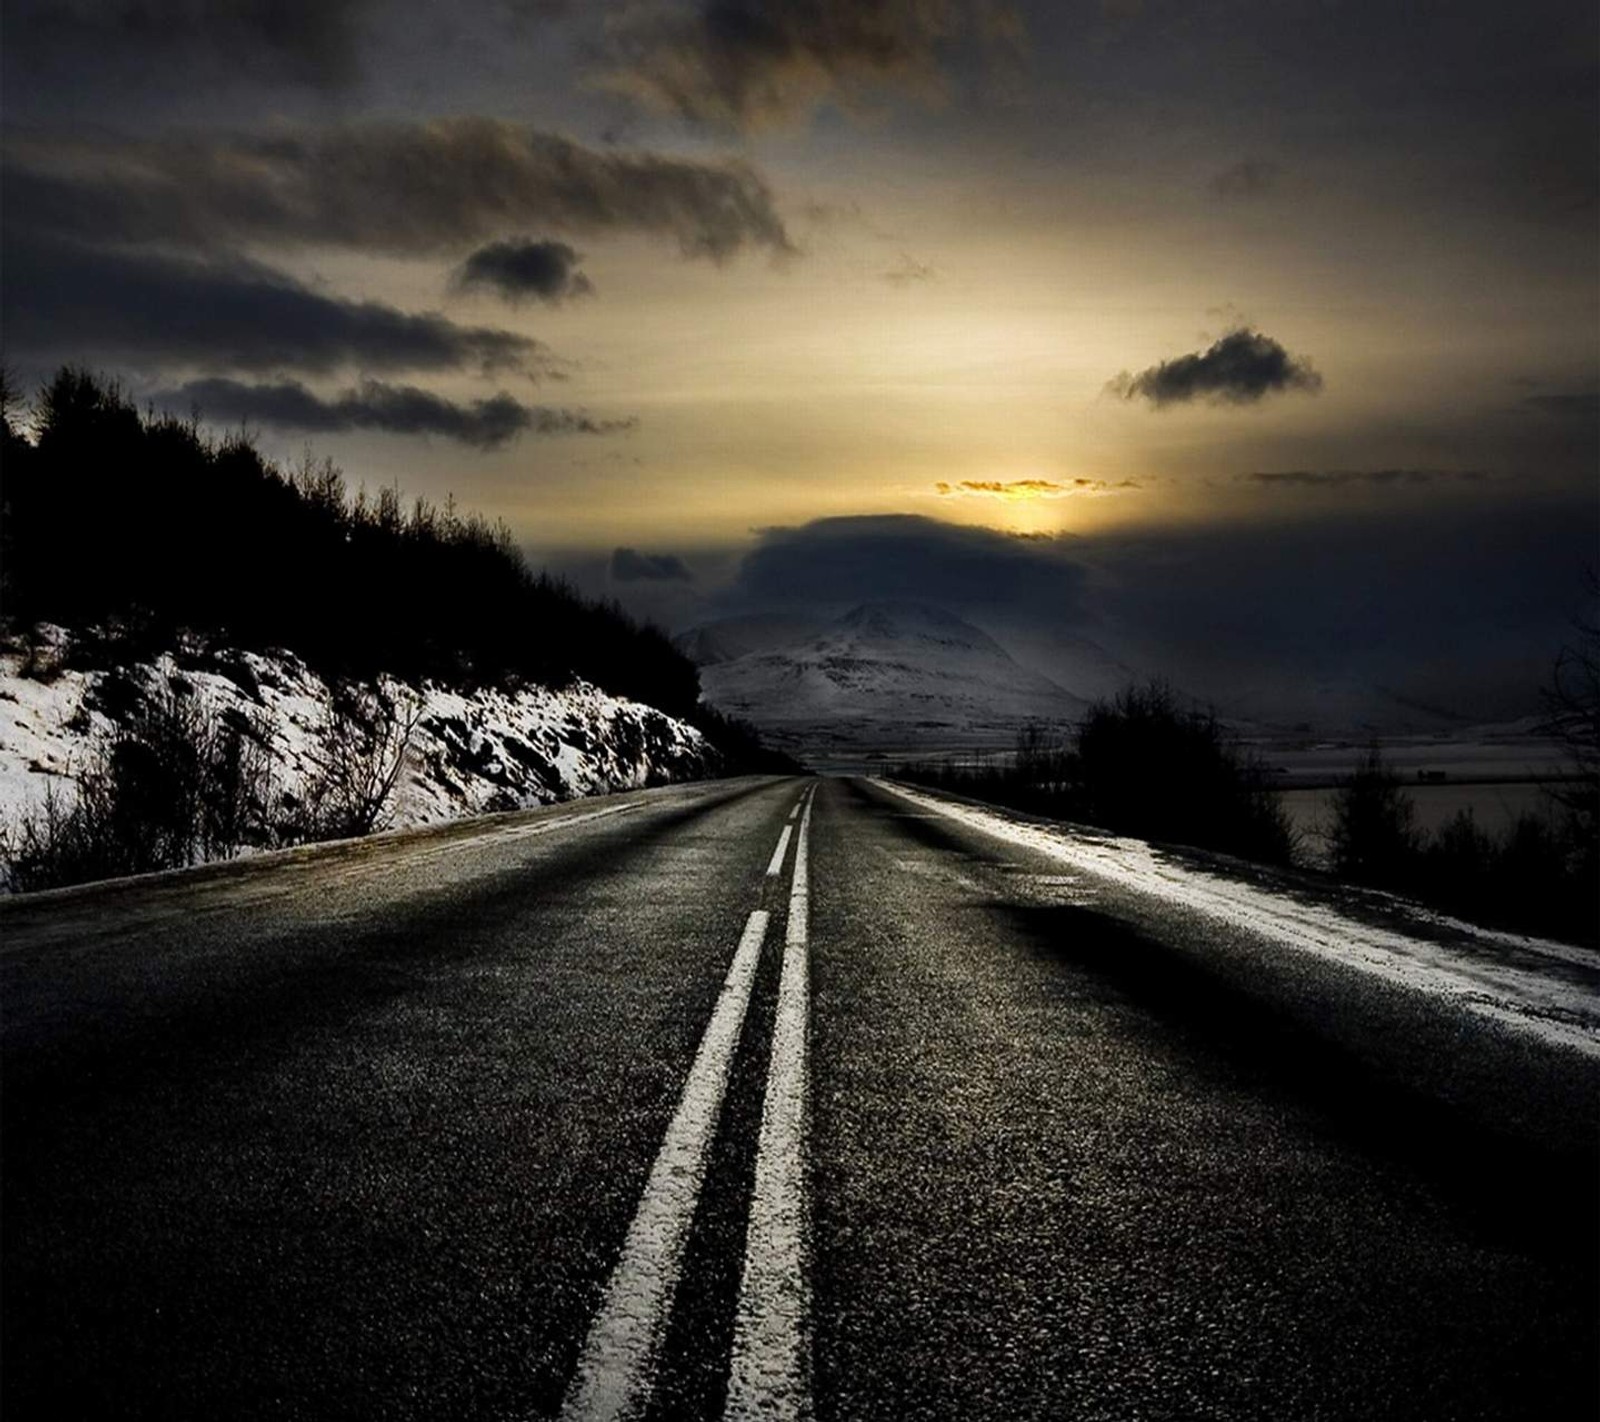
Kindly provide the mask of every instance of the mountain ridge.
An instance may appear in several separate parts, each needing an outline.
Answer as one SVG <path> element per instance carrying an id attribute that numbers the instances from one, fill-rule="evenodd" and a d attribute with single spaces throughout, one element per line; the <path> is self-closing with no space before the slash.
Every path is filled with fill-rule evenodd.
<path id="1" fill-rule="evenodd" d="M 729 619 L 681 634 L 676 643 L 685 649 L 697 639 L 712 652 L 753 642 L 750 651 L 700 665 L 704 699 L 718 709 L 747 720 L 775 739 L 791 744 L 913 747 L 929 743 L 1008 744 L 1019 727 L 1029 721 L 1074 719 L 1088 707 L 1086 700 L 1017 661 L 994 637 L 956 614 L 929 602 L 900 599 L 863 601 L 806 636 L 798 627 L 791 636 L 778 618 L 753 627 L 758 619 Z"/>

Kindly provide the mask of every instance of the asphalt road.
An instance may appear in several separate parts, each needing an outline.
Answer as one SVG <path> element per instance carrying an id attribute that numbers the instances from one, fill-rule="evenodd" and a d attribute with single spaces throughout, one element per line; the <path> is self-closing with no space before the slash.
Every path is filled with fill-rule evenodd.
<path id="1" fill-rule="evenodd" d="M 1270 942 L 986 834 L 863 780 L 745 780 L 647 791 L 416 834 L 0 905 L 0 1399 L 5 1417 L 594 1418 L 1594 1418 L 1600 1408 L 1600 1056 L 1551 1045 L 1452 1003 Z"/>

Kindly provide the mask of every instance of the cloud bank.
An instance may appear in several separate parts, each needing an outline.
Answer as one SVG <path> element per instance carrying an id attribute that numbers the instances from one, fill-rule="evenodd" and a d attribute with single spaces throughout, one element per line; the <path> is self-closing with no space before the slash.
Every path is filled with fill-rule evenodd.
<path id="1" fill-rule="evenodd" d="M 5 280 L 0 295 L 8 351 L 33 357 L 114 358 L 183 362 L 250 371 L 284 369 L 322 373 L 353 365 L 369 369 L 549 373 L 555 366 L 546 346 L 525 336 L 495 328 L 461 326 L 435 313 L 409 314 L 382 303 L 348 301 L 324 295 L 260 263 L 237 257 L 198 260 L 94 249 L 71 243 L 19 238 L 5 243 Z"/>
<path id="2" fill-rule="evenodd" d="M 911 514 L 821 519 L 800 527 L 768 529 L 740 566 L 730 598 L 740 605 L 758 608 L 833 606 L 881 598 L 922 600 L 957 607 L 1024 607 L 1049 617 L 1071 617 L 1079 609 L 1085 572 L 1064 550 L 1072 546 L 1070 540 L 1025 540 L 992 529 L 952 524 Z"/>
<path id="3" fill-rule="evenodd" d="M 1140 673 L 1164 675 L 1190 693 L 1245 712 L 1320 720 L 1329 714 L 1325 694 L 1381 709 L 1385 687 L 1485 718 L 1534 712 L 1554 658 L 1566 638 L 1583 568 L 1593 558 L 1594 496 L 1579 499 L 1400 506 L 1380 521 L 1361 511 L 1269 526 L 1226 525 L 1089 537 L 1024 538 L 912 516 L 838 518 L 764 532 L 715 610 L 724 613 L 839 609 L 873 599 L 917 598 L 969 616 L 1009 647 L 1033 647 L 1031 664 L 1072 689 L 1075 649 L 1091 643 Z"/>

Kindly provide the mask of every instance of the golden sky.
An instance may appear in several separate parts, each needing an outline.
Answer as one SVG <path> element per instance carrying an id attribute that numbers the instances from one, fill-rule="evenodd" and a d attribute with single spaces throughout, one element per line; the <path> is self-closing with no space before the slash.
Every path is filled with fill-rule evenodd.
<path id="1" fill-rule="evenodd" d="M 1124 538 L 1151 531 L 1483 510 L 1575 499 L 1592 517 L 1600 363 L 1593 6 L 1545 0 L 1510 11 L 1484 0 L 1422 10 L 1352 3 L 999 3 L 995 0 L 837 0 L 430 6 L 411 0 L 288 3 L 276 27 L 159 0 L 136 29 L 114 8 L 17 5 L 7 41 L 7 359 L 30 380 L 67 358 L 119 373 L 140 396 L 251 429 L 277 455 L 331 454 L 357 483 L 388 483 L 504 516 L 535 556 L 602 557 L 616 546 L 737 558 L 775 527 L 903 514 L 1014 533 Z M 497 252 L 533 265 L 467 280 Z"/>

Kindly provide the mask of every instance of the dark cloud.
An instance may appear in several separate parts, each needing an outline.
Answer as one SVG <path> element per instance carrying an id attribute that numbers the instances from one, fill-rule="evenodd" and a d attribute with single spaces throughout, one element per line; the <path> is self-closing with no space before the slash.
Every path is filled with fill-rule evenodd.
<path id="1" fill-rule="evenodd" d="M 1589 391 L 1551 394 L 1526 397 L 1522 403 L 1526 406 L 1545 414 L 1563 418 L 1593 420 L 1600 416 L 1600 392 Z"/>
<path id="2" fill-rule="evenodd" d="M 631 428 L 636 421 L 599 421 L 580 411 L 524 405 L 505 393 L 461 405 L 414 386 L 396 386 L 369 379 L 329 400 L 319 397 L 298 382 L 252 385 L 221 378 L 207 378 L 153 396 L 156 404 L 175 410 L 195 410 L 212 421 L 251 422 L 313 432 L 372 430 L 408 435 L 440 435 L 483 450 L 496 448 L 521 435 L 608 434 Z"/>
<path id="3" fill-rule="evenodd" d="M 1265 196 L 1276 189 L 1282 172 L 1277 164 L 1263 160 L 1250 159 L 1238 162 L 1216 174 L 1209 183 L 1209 189 L 1216 197 L 1227 200 L 1246 200 Z"/>
<path id="4" fill-rule="evenodd" d="M 6 47 L 47 65 L 72 61 L 80 76 L 111 66 L 153 66 L 164 73 L 183 73 L 185 84 L 219 84 L 240 76 L 324 87 L 343 86 L 357 77 L 359 30 L 370 0 L 110 0 L 19 0 L 6 6 Z"/>
<path id="5" fill-rule="evenodd" d="M 322 294 L 267 266 L 237 258 L 201 261 L 96 250 L 68 243 L 16 238 L 5 244 L 5 278 L 0 297 L 8 351 L 15 356 L 147 360 L 193 363 L 232 369 L 325 372 L 350 365 L 380 370 L 519 370 L 533 375 L 551 369 L 552 357 L 541 343 L 502 329 L 460 326 L 435 313 L 410 314 L 380 303 L 345 301 Z"/>
<path id="6" fill-rule="evenodd" d="M 648 103 L 693 120 L 744 126 L 805 111 L 831 94 L 848 93 L 873 84 L 928 90 L 938 88 L 952 51 L 975 35 L 1015 35 L 1017 23 L 1010 6 L 993 0 L 696 0 L 692 3 L 633 8 L 611 30 L 617 66 L 612 85 Z"/>
<path id="7" fill-rule="evenodd" d="M 457 271 L 454 282 L 463 289 L 482 288 L 492 290 L 514 305 L 532 299 L 552 304 L 594 292 L 589 278 L 576 268 L 581 256 L 571 247 L 561 242 L 512 239 L 489 244 L 472 253 Z"/>
<path id="8" fill-rule="evenodd" d="M 609 571 L 612 580 L 620 582 L 652 581 L 656 582 L 693 581 L 694 575 L 683 559 L 673 554 L 653 554 L 626 547 L 619 547 L 614 550 L 610 560 Z"/>
<path id="9" fill-rule="evenodd" d="M 1078 609 L 1084 574 L 1070 556 L 1071 541 L 1018 539 L 991 529 L 949 524 L 917 515 L 826 518 L 800 527 L 769 529 L 743 561 L 730 597 L 738 605 L 759 608 L 840 605 L 881 598 L 923 600 L 959 608 L 992 607 L 1028 608 L 1044 616 L 1069 617 Z"/>
<path id="10" fill-rule="evenodd" d="M 1353 486 L 1383 487 L 1406 486 L 1422 486 L 1443 483 L 1477 483 L 1491 479 L 1491 474 L 1481 470 L 1422 468 L 1386 468 L 1373 470 L 1319 470 L 1259 471 L 1240 476 L 1244 480 L 1266 486 L 1337 488 Z"/>
<path id="11" fill-rule="evenodd" d="M 1365 511 L 1268 524 L 1176 528 L 1134 535 L 1028 539 L 911 516 L 842 518 L 764 532 L 715 610 L 721 613 L 797 610 L 817 613 L 875 599 L 917 598 L 970 616 L 1012 649 L 1093 645 L 1139 673 L 1165 675 L 1187 691 L 1239 714 L 1330 721 L 1394 710 L 1381 688 L 1451 706 L 1480 719 L 1534 711 L 1553 658 L 1570 632 L 1568 618 L 1600 531 L 1600 501 L 1593 492 L 1582 498 L 1404 503 L 1380 520 Z M 1032 666 L 1073 689 L 1076 663 L 1068 649 L 1057 662 L 1030 653 Z"/>
<path id="12" fill-rule="evenodd" d="M 1123 372 L 1107 388 L 1127 401 L 1142 396 L 1157 407 L 1203 400 L 1215 404 L 1244 404 L 1258 402 L 1265 394 L 1295 390 L 1315 394 L 1322 386 L 1322 378 L 1306 361 L 1291 356 L 1275 339 L 1242 327 L 1228 333 L 1203 352 L 1176 357 L 1134 375 Z"/>
<path id="13" fill-rule="evenodd" d="M 1097 609 L 1142 649 L 1137 659 L 1200 694 L 1253 714 L 1285 713 L 1320 723 L 1337 705 L 1365 703 L 1382 720 L 1377 688 L 1388 688 L 1483 719 L 1534 711 L 1554 657 L 1570 632 L 1568 617 L 1600 532 L 1600 500 L 1592 493 L 1576 499 L 1422 501 L 1395 505 L 1380 519 L 1369 510 L 1268 525 L 1230 525 L 1097 540 L 1081 554 L 1097 571 Z"/>
<path id="14" fill-rule="evenodd" d="M 721 261 L 752 245 L 785 254 L 793 249 L 769 187 L 755 170 L 740 162 L 702 162 L 641 152 L 598 152 L 564 137 L 484 117 L 456 117 L 424 123 L 379 122 L 245 134 L 148 140 L 33 138 L 8 145 L 5 196 L 10 219 L 41 230 L 92 240 L 231 248 L 253 244 L 342 246 L 406 256 L 456 252 L 516 228 L 538 227 L 567 233 L 644 232 L 669 237 L 687 255 Z"/>

